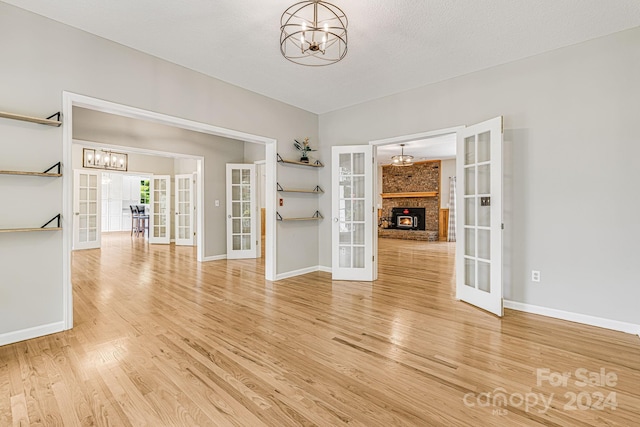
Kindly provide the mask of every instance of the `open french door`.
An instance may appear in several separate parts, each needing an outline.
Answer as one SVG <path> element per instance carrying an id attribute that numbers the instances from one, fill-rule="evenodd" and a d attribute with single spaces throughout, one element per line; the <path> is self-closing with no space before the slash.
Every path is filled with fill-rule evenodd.
<path id="1" fill-rule="evenodd" d="M 227 220 L 227 259 L 258 258 L 258 251 L 256 216 L 256 193 L 255 164 L 226 164 L 226 198 Z"/>
<path id="2" fill-rule="evenodd" d="M 368 145 L 340 146 L 332 147 L 332 280 L 346 280 L 369 281 L 374 280 L 373 238 L 373 215 L 374 211 L 373 200 L 373 162 L 372 147 Z"/>
<path id="3" fill-rule="evenodd" d="M 73 250 L 100 248 L 101 242 L 101 173 L 92 171 L 80 170 L 74 170 L 74 196 L 73 203 L 74 207 L 73 234 L 74 243 Z"/>
<path id="4" fill-rule="evenodd" d="M 458 183 L 456 204 L 458 208 L 456 258 L 456 291 L 457 299 L 467 302 L 499 316 L 503 316 L 502 247 L 502 116 L 461 130 L 457 133 L 457 171 Z"/>
<path id="5" fill-rule="evenodd" d="M 154 244 L 170 244 L 171 225 L 170 208 L 171 189 L 170 176 L 166 175 L 153 175 L 150 180 L 150 193 L 149 232 L 149 243 Z"/>
<path id="6" fill-rule="evenodd" d="M 181 175 L 175 175 L 175 241 L 176 245 L 193 246 L 194 242 L 194 226 L 193 179 L 193 174 L 183 174 Z"/>

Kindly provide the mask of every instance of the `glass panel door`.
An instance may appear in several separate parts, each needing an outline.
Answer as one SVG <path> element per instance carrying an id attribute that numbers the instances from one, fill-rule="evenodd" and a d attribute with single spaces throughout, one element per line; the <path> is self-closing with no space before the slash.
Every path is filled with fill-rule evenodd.
<path id="1" fill-rule="evenodd" d="M 371 146 L 343 146 L 333 147 L 332 156 L 332 182 L 333 250 L 332 271 L 334 280 L 373 280 L 372 224 L 373 218 L 372 154 Z"/>
<path id="2" fill-rule="evenodd" d="M 193 225 L 194 219 L 193 194 L 193 174 L 175 175 L 175 237 L 176 245 L 183 245 L 192 246 L 194 239 Z"/>
<path id="3" fill-rule="evenodd" d="M 85 249 L 99 248 L 101 243 L 100 225 L 101 217 L 101 187 L 100 172 L 87 171 L 83 170 L 74 170 L 74 250 Z"/>
<path id="4" fill-rule="evenodd" d="M 502 117 L 466 128 L 458 133 L 457 175 L 463 179 L 458 190 L 458 205 L 462 210 L 458 227 L 457 262 L 457 298 L 498 315 L 502 316 L 502 153 Z"/>
<path id="5" fill-rule="evenodd" d="M 158 244 L 169 244 L 171 235 L 170 201 L 171 193 L 170 176 L 166 175 L 153 175 L 150 181 L 150 203 L 149 222 L 149 243 Z"/>
<path id="6" fill-rule="evenodd" d="M 252 258 L 257 258 L 257 242 L 255 205 L 256 201 L 255 180 L 255 164 L 227 164 L 227 259 Z"/>

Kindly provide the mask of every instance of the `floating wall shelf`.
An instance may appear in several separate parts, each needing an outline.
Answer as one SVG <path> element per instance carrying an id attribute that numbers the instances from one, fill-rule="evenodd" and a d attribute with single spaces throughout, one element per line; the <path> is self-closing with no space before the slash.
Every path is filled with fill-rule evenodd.
<path id="1" fill-rule="evenodd" d="M 57 127 L 61 126 L 62 123 L 60 119 L 61 113 L 59 112 L 55 113 L 48 117 L 44 119 L 36 117 L 4 112 L 0 112 L 0 118 L 5 118 L 10 119 L 30 122 L 45 125 Z M 53 119 L 54 116 L 57 119 Z"/>
<path id="2" fill-rule="evenodd" d="M 283 218 L 277 211 L 276 214 L 276 219 L 279 221 L 306 221 L 319 220 L 325 218 L 319 213 L 321 212 L 317 211 L 310 217 L 286 218 Z"/>
<path id="3" fill-rule="evenodd" d="M 299 189 L 287 188 L 283 188 L 278 182 L 277 185 L 277 191 L 281 192 L 298 193 L 310 193 L 317 194 L 324 193 L 324 191 L 320 186 L 316 186 L 313 190 Z"/>
<path id="4" fill-rule="evenodd" d="M 4 229 L 0 229 L 0 233 L 21 232 L 29 232 L 52 231 L 56 231 L 61 230 L 61 216 L 62 215 L 58 214 L 41 227 L 37 228 L 22 228 Z M 57 221 L 57 227 L 46 227 L 50 224 L 55 221 Z"/>
<path id="5" fill-rule="evenodd" d="M 7 175 L 33 176 L 44 177 L 62 177 L 61 168 L 61 163 L 59 162 L 50 168 L 43 172 L 16 171 L 8 171 L 0 170 L 0 174 Z M 50 172 L 53 168 L 57 168 L 57 172 Z"/>
<path id="6" fill-rule="evenodd" d="M 318 159 L 317 161 L 308 163 L 292 160 L 283 159 L 278 153 L 277 155 L 277 161 L 280 163 L 297 165 L 311 167 L 324 167 L 324 163 L 323 165 Z"/>

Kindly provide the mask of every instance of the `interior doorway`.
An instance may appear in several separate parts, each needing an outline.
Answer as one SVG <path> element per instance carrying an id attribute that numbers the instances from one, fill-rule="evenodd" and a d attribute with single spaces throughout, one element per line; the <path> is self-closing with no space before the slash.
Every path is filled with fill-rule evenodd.
<path id="1" fill-rule="evenodd" d="M 73 165 L 72 149 L 73 145 L 73 108 L 77 107 L 107 114 L 150 122 L 204 134 L 217 136 L 242 143 L 246 142 L 265 146 L 266 189 L 268 193 L 266 199 L 265 267 L 265 279 L 276 280 L 276 259 L 275 208 L 276 140 L 233 130 L 140 109 L 68 92 L 63 92 L 63 113 L 66 119 L 63 131 L 63 165 Z M 73 307 L 71 273 L 71 252 L 73 244 L 73 179 L 66 174 L 63 178 L 63 232 L 63 271 L 64 293 L 63 315 L 65 322 L 65 330 L 73 327 Z M 199 215 L 197 222 L 198 235 L 197 258 L 199 262 L 222 258 L 215 256 L 205 256 L 205 245 L 207 230 L 203 216 Z M 203 159 L 198 174 L 197 196 L 201 206 L 206 202 L 203 181 L 204 161 Z"/>
<path id="2" fill-rule="evenodd" d="M 150 243 L 166 244 L 173 243 L 186 246 L 197 246 L 203 243 L 195 236 L 197 219 L 202 217 L 202 205 L 198 204 L 197 190 L 199 181 L 198 170 L 202 169 L 203 158 L 199 156 L 176 155 L 171 153 L 124 146 L 117 146 L 74 138 L 72 149 L 72 165 L 74 170 L 73 193 L 74 205 L 73 250 L 101 248 L 101 238 L 104 233 L 123 233 Z M 86 152 L 108 152 L 115 149 L 126 161 L 125 170 L 112 170 L 85 163 Z M 151 191 L 159 177 L 166 177 L 166 182 L 163 190 L 166 200 L 154 204 L 154 197 L 158 199 L 158 191 Z M 94 186 L 86 186 L 93 182 Z"/>
<path id="3" fill-rule="evenodd" d="M 447 229 L 449 228 L 450 178 L 456 176 L 456 132 L 463 127 L 457 127 L 373 141 L 375 162 L 374 181 L 378 222 L 373 231 L 375 263 L 394 264 L 394 260 L 384 258 L 396 256 L 399 247 L 404 252 L 411 255 L 402 260 L 402 268 L 411 269 L 412 264 L 420 263 L 426 257 L 425 252 L 431 249 L 446 253 L 455 249 L 455 244 L 437 243 L 446 240 L 442 238 L 443 218 L 446 214 Z M 407 165 L 390 166 L 399 159 L 408 162 Z"/>

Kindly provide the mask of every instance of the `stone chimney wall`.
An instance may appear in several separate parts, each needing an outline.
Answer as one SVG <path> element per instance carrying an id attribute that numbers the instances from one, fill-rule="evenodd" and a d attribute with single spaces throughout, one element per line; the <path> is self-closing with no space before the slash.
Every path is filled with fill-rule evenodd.
<path id="1" fill-rule="evenodd" d="M 396 207 L 425 207 L 425 215 L 426 230 L 437 231 L 439 226 L 440 192 L 440 159 L 435 161 L 417 162 L 413 166 L 399 167 L 389 165 L 382 168 L 382 193 L 421 192 L 437 192 L 438 194 L 434 197 L 386 198 L 382 200 L 382 217 L 391 217 L 391 208 Z M 412 234 L 412 230 L 393 230 L 399 232 Z"/>

